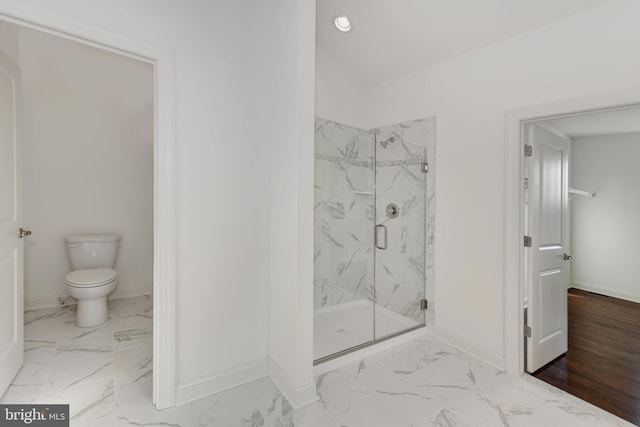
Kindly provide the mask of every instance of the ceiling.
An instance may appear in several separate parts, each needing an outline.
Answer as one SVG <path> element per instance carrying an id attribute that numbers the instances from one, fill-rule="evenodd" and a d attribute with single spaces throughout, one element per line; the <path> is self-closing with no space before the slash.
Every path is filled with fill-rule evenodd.
<path id="1" fill-rule="evenodd" d="M 564 118 L 543 121 L 547 124 L 561 131 L 566 135 L 573 138 L 577 137 L 603 135 L 640 132 L 640 106 L 636 107 L 617 110 L 585 114 Z"/>
<path id="2" fill-rule="evenodd" d="M 523 33 L 612 0 L 317 0 L 317 42 L 325 48 L 347 69 L 366 86 L 374 84 L 405 74 L 465 52 Z M 348 16 L 352 23 L 352 32 L 342 34 L 333 27 L 333 17 L 340 14 Z"/>

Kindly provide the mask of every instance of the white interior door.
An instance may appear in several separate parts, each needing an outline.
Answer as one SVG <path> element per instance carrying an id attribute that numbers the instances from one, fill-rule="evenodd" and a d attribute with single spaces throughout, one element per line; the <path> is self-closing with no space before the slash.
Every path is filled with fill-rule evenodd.
<path id="1" fill-rule="evenodd" d="M 0 51 L 0 396 L 4 393 L 23 363 L 23 239 L 18 237 L 18 229 L 22 226 L 21 197 L 21 178 L 18 115 L 19 109 L 20 76 L 19 69 Z"/>
<path id="2" fill-rule="evenodd" d="M 527 371 L 533 372 L 566 352 L 568 347 L 567 312 L 567 290 L 569 282 L 569 264 L 566 260 L 569 250 L 568 179 L 569 154 L 570 140 L 535 124 L 529 124 L 526 129 L 527 143 L 533 147 L 532 157 L 528 157 L 529 185 L 529 198 L 528 232 L 532 239 L 532 246 L 526 252 L 529 261 L 528 276 L 528 305 L 527 322 L 532 331 L 527 343 Z"/>

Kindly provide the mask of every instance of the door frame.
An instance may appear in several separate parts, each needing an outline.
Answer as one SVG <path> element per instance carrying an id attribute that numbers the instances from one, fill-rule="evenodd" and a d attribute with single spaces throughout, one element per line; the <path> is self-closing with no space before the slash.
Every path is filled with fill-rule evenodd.
<path id="1" fill-rule="evenodd" d="M 154 182 L 153 195 L 154 199 L 153 287 L 153 402 L 158 410 L 175 406 L 176 379 L 175 358 L 175 341 L 176 309 L 175 305 L 176 283 L 176 259 L 175 154 L 175 58 L 172 52 L 112 33 L 57 15 L 50 14 L 18 3 L 0 5 L 0 20 L 40 31 L 120 55 L 125 56 L 151 64 L 154 71 L 154 137 L 153 148 Z"/>
<path id="2" fill-rule="evenodd" d="M 507 111 L 505 125 L 505 200 L 504 283 L 504 368 L 507 373 L 521 376 L 524 372 L 524 258 L 525 254 L 523 242 L 524 230 L 524 136 L 523 131 L 525 122 L 572 116 L 592 112 L 620 109 L 640 105 L 640 88 L 634 88 L 627 91 L 554 102 L 521 109 Z"/>

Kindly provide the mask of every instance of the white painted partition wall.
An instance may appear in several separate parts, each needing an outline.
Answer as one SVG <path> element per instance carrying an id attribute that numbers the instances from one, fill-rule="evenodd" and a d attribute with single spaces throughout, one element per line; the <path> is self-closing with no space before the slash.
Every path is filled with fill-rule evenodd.
<path id="1" fill-rule="evenodd" d="M 315 0 L 278 0 L 264 5 L 264 15 L 279 31 L 270 39 L 260 44 L 263 62 L 273 64 L 268 70 L 267 79 L 270 90 L 271 108 L 262 112 L 271 145 L 270 238 L 269 357 L 269 374 L 295 409 L 317 399 L 313 374 L 313 197 L 314 175 L 314 80 L 315 58 Z"/>
<path id="2" fill-rule="evenodd" d="M 19 31 L 18 27 L 15 25 L 5 21 L 0 21 L 0 50 L 12 61 L 17 64 L 19 55 L 18 53 L 19 47 L 18 48 Z"/>
<path id="3" fill-rule="evenodd" d="M 355 128 L 369 129 L 375 126 L 368 121 L 367 88 L 351 73 L 322 45 L 318 44 L 316 48 L 315 86 L 315 116 L 347 125 Z"/>

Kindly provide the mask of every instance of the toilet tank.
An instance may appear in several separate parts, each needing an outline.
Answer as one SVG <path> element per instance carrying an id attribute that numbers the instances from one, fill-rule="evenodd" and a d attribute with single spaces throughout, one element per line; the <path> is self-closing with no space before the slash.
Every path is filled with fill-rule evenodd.
<path id="1" fill-rule="evenodd" d="M 96 268 L 114 268 L 119 246 L 120 236 L 116 234 L 72 234 L 64 236 L 65 244 L 71 265 L 73 271 L 77 270 Z"/>

